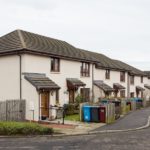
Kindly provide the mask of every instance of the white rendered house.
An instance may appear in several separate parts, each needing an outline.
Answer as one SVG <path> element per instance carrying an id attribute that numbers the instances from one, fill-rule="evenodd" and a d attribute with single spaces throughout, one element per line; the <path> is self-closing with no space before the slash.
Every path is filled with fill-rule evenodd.
<path id="1" fill-rule="evenodd" d="M 100 98 L 108 96 L 120 97 L 130 97 L 131 92 L 135 92 L 135 88 L 139 87 L 145 89 L 144 85 L 147 84 L 149 85 L 147 76 L 140 70 L 137 77 L 136 72 L 131 72 L 131 68 L 126 67 L 120 63 L 117 62 L 101 54 L 91 52 L 79 49 L 71 45 L 66 42 L 46 37 L 28 32 L 20 30 L 16 30 L 4 36 L 0 37 L 0 66 L 1 70 L 0 79 L 0 100 L 13 99 L 26 99 L 26 119 L 29 120 L 40 121 L 44 115 L 47 118 L 55 118 L 55 111 L 48 109 L 52 106 L 54 106 L 59 103 L 60 107 L 68 103 L 75 103 L 77 95 L 81 95 L 85 101 L 98 101 Z M 135 77 L 135 81 L 134 86 L 130 85 L 130 76 L 132 73 Z M 34 109 L 34 119 L 31 117 Z M 141 83 L 141 77 L 143 77 L 143 83 Z M 140 92 L 139 97 L 143 95 Z"/>

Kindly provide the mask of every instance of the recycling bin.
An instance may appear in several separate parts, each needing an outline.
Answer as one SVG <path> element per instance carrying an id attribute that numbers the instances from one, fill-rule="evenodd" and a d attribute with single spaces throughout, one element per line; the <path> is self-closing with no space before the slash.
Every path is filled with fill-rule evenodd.
<path id="1" fill-rule="evenodd" d="M 104 106 L 100 106 L 99 111 L 99 118 L 100 122 L 105 123 L 106 123 L 106 107 Z"/>
<path id="2" fill-rule="evenodd" d="M 91 106 L 83 106 L 83 118 L 85 122 L 90 122 L 91 120 Z"/>
<path id="3" fill-rule="evenodd" d="M 141 109 L 139 108 L 143 107 L 143 100 L 140 98 L 136 98 L 136 109 Z"/>
<path id="4" fill-rule="evenodd" d="M 91 106 L 91 122 L 100 122 L 99 117 L 99 111 L 100 107 L 98 106 Z"/>

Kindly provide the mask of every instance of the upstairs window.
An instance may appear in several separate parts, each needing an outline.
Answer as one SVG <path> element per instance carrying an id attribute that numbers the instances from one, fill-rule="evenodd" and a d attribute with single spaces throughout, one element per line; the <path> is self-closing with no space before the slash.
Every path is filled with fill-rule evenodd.
<path id="1" fill-rule="evenodd" d="M 105 77 L 106 79 L 110 79 L 110 70 L 107 69 L 105 73 Z"/>
<path id="2" fill-rule="evenodd" d="M 141 76 L 141 83 L 143 83 L 143 76 Z"/>
<path id="3" fill-rule="evenodd" d="M 90 65 L 91 64 L 82 62 L 81 71 L 81 76 L 88 77 L 90 76 Z"/>
<path id="4" fill-rule="evenodd" d="M 54 72 L 59 72 L 60 70 L 60 59 L 56 58 L 51 58 L 51 71 Z"/>
<path id="5" fill-rule="evenodd" d="M 120 80 L 121 82 L 125 82 L 125 72 L 120 72 Z"/>
<path id="6" fill-rule="evenodd" d="M 134 84 L 134 76 L 130 76 L 130 84 Z"/>

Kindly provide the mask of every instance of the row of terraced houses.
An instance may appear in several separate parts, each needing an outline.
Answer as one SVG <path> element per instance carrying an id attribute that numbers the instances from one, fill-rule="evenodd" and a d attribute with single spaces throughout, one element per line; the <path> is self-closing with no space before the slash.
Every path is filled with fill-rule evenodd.
<path id="1" fill-rule="evenodd" d="M 30 120 L 31 116 L 30 107 L 33 107 L 35 114 L 34 120 L 37 121 L 41 120 L 41 116 L 50 117 L 47 107 L 58 104 L 61 106 L 68 103 L 75 103 L 76 97 L 80 95 L 86 101 L 91 101 L 96 102 L 105 97 L 119 97 L 123 98 L 136 97 L 150 97 L 150 72 L 144 72 L 125 63 L 119 60 L 114 60 L 102 54 L 89 51 L 77 48 L 67 43 L 67 42 L 51 38 L 28 32 L 20 30 L 16 30 L 0 38 L 0 100 L 13 99 L 26 99 L 26 119 Z"/>

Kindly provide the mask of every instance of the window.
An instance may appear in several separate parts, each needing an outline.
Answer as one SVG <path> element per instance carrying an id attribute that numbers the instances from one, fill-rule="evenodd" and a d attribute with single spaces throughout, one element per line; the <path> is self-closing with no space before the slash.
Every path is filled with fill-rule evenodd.
<path id="1" fill-rule="evenodd" d="M 120 92 L 120 96 L 121 98 L 125 98 L 125 90 L 121 90 Z"/>
<path id="2" fill-rule="evenodd" d="M 143 83 L 143 76 L 141 76 L 141 83 Z"/>
<path id="3" fill-rule="evenodd" d="M 125 72 L 120 72 L 120 80 L 121 82 L 125 82 Z"/>
<path id="4" fill-rule="evenodd" d="M 60 60 L 57 58 L 51 58 L 51 71 L 54 72 L 59 72 L 60 70 Z"/>
<path id="5" fill-rule="evenodd" d="M 134 84 L 134 76 L 130 76 L 130 84 Z"/>
<path id="6" fill-rule="evenodd" d="M 131 92 L 130 95 L 131 98 L 134 98 L 134 92 Z"/>
<path id="7" fill-rule="evenodd" d="M 80 93 L 82 98 L 84 102 L 86 102 L 90 101 L 90 88 L 81 88 L 80 91 L 81 89 Z"/>
<path id="8" fill-rule="evenodd" d="M 107 69 L 105 73 L 105 77 L 106 79 L 110 79 L 110 70 Z"/>
<path id="9" fill-rule="evenodd" d="M 91 64 L 82 62 L 81 71 L 81 76 L 88 77 L 90 76 L 90 65 Z"/>

